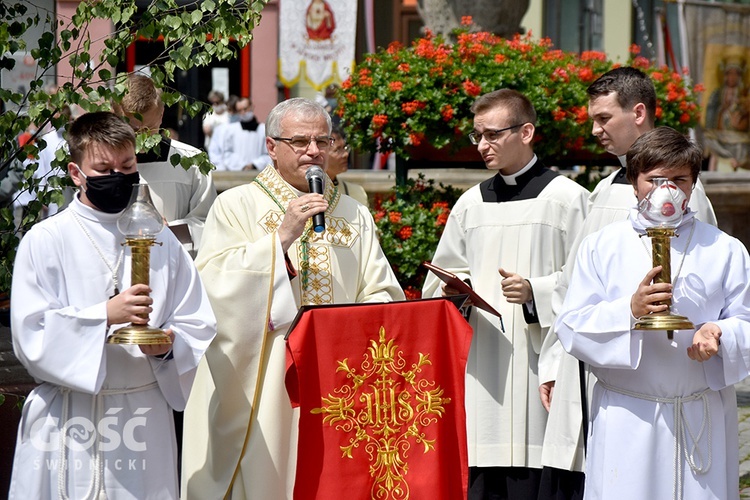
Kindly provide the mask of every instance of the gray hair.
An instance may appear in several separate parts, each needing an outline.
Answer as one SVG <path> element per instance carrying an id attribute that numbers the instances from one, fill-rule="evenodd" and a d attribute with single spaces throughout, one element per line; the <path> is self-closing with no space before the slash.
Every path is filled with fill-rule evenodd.
<path id="1" fill-rule="evenodd" d="M 298 97 L 283 101 L 275 106 L 270 112 L 266 121 L 266 137 L 278 137 L 282 134 L 281 125 L 282 120 L 287 116 L 294 116 L 304 120 L 311 120 L 323 117 L 326 119 L 329 135 L 331 134 L 332 122 L 330 115 L 321 105 L 311 100 L 304 98 Z"/>

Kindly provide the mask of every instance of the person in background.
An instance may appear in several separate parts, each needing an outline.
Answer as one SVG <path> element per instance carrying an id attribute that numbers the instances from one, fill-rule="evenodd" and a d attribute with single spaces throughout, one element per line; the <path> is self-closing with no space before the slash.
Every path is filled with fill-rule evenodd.
<path id="1" fill-rule="evenodd" d="M 59 176 L 64 176 L 63 160 L 56 157 L 59 155 L 64 156 L 66 144 L 65 139 L 66 125 L 55 129 L 49 122 L 42 130 L 49 129 L 49 131 L 39 136 L 36 140 L 40 149 L 37 158 L 29 158 L 24 161 L 23 170 L 27 169 L 34 164 L 38 165 L 33 174 L 34 178 L 39 180 L 38 189 L 42 190 L 47 189 L 50 177 Z M 14 203 L 17 219 L 22 218 L 26 215 L 28 205 L 37 198 L 37 193 L 22 189 L 14 197 Z M 64 200 L 61 206 L 54 203 L 44 206 L 40 214 L 42 219 L 53 215 L 63 208 L 72 200 L 73 190 L 68 188 L 63 188 Z M 68 124 L 72 119 L 71 108 L 65 104 L 57 114 L 65 118 Z"/>
<path id="2" fill-rule="evenodd" d="M 703 158 L 702 149 L 674 129 L 663 126 L 642 134 L 627 152 L 627 177 L 635 194 L 627 220 L 617 221 L 586 237 L 580 245 L 567 294 L 554 327 L 565 351 L 589 364 L 596 378 L 591 406 L 591 428 L 586 459 L 585 498 L 615 500 L 640 498 L 739 499 L 739 467 L 737 406 L 734 385 L 750 374 L 750 257 L 741 242 L 699 219 L 686 205 L 696 185 Z M 654 266 L 651 248 L 655 243 L 646 230 L 665 223 L 675 228 L 676 237 L 671 238 L 671 275 L 666 283 L 655 281 L 663 266 Z M 637 318 L 669 311 L 666 300 L 671 301 L 671 312 L 688 318 L 696 328 L 674 331 L 672 340 L 662 331 L 636 329 Z M 673 195 L 666 205 L 656 192 L 647 200 L 657 184 L 659 178 Z"/>
<path id="3" fill-rule="evenodd" d="M 499 318 L 476 308 L 470 312 L 470 323 L 474 329 L 466 376 L 466 405 L 470 471 L 469 500 L 509 499 L 514 500 L 536 499 L 540 493 L 542 444 L 547 415 L 536 395 L 539 385 L 537 374 L 539 350 L 551 323 L 551 292 L 586 214 L 588 191 L 568 178 L 545 167 L 533 151 L 536 113 L 529 99 L 514 90 L 502 89 L 479 97 L 472 106 L 474 130 L 468 138 L 476 145 L 488 168 L 497 172 L 493 177 L 473 187 L 463 194 L 452 209 L 432 262 L 470 283 L 474 290 L 502 314 L 505 329 Z M 442 284 L 434 274 L 428 274 L 423 291 L 423 297 L 457 294 L 457 290 Z"/>
<path id="4" fill-rule="evenodd" d="M 185 169 L 179 165 L 175 166 L 170 161 L 174 155 L 181 157 L 191 157 L 199 154 L 200 150 L 184 143 L 162 136 L 159 145 L 152 150 L 137 155 L 140 176 L 150 187 L 152 199 L 156 208 L 178 235 L 190 254 L 195 256 L 200 245 L 204 222 L 209 210 L 217 195 L 211 173 L 204 175 L 195 165 Z M 148 76 L 136 73 L 129 76 L 127 82 L 127 90 L 119 106 L 115 106 L 119 113 L 125 116 L 134 130 L 158 135 L 161 129 L 164 107 L 160 92 Z M 180 231 L 183 227 L 188 231 Z"/>
<path id="5" fill-rule="evenodd" d="M 207 152 L 214 129 L 220 125 L 228 123 L 230 114 L 227 110 L 227 106 L 225 102 L 224 95 L 220 91 L 212 90 L 208 95 L 208 100 L 212 108 L 204 117 L 202 122 L 202 126 L 204 134 L 204 148 Z"/>
<path id="6" fill-rule="evenodd" d="M 34 225 L 22 238 L 14 264 L 12 288 L 11 326 L 15 355 L 39 384 L 25 401 L 16 444 L 9 498 L 16 499 L 103 498 L 114 500 L 178 498 L 177 452 L 172 410 L 184 408 L 199 360 L 215 335 L 215 319 L 199 276 L 190 258 L 170 231 L 162 231 L 150 251 L 150 285 L 130 283 L 131 254 L 116 223 L 129 201 L 133 186 L 139 182 L 133 130 L 119 117 L 109 111 L 84 114 L 68 127 L 67 136 L 70 158 L 68 173 L 79 190 L 70 206 L 56 215 Z M 141 325 L 146 323 L 165 330 L 173 344 L 141 346 L 105 343 L 109 333 L 129 323 Z"/>
<path id="7" fill-rule="evenodd" d="M 271 163 L 265 144 L 265 125 L 257 120 L 253 112 L 252 103 L 249 98 L 242 97 L 238 99 L 235 109 L 234 118 L 230 118 L 230 122 L 216 127 L 208 152 L 210 158 L 218 170 L 236 171 L 247 170 L 262 170 Z"/>
<path id="8" fill-rule="evenodd" d="M 333 124 L 331 135 L 333 139 L 333 144 L 329 154 L 328 167 L 326 172 L 333 182 L 343 194 L 350 196 L 365 206 L 369 206 L 368 196 L 364 189 L 361 185 L 339 179 L 338 175 L 347 171 L 349 166 L 349 147 L 346 142 L 346 138 L 345 133 L 338 124 Z"/>
<path id="9" fill-rule="evenodd" d="M 296 466 L 298 409 L 293 409 L 285 389 L 286 347 L 284 338 L 300 306 L 311 304 L 337 304 L 404 300 L 403 293 L 378 242 L 374 220 L 366 207 L 339 192 L 327 179 L 323 195 L 310 192 L 305 174 L 312 165 L 325 169 L 331 146 L 331 118 L 320 105 L 303 98 L 295 98 L 281 102 L 269 113 L 266 142 L 273 163 L 248 184 L 221 193 L 208 216 L 202 246 L 196 261 L 218 319 L 218 335 L 201 366 L 185 414 L 185 427 L 191 429 L 183 443 L 183 494 L 185 498 L 292 499 Z M 312 232 L 311 216 L 325 213 L 325 232 Z"/>

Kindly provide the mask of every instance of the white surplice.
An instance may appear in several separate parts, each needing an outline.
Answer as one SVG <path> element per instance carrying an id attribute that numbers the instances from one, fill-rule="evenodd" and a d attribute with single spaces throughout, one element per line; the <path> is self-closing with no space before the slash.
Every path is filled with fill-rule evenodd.
<path id="1" fill-rule="evenodd" d="M 241 122 L 231 122 L 220 125 L 214 129 L 208 151 L 211 162 L 216 166 L 217 170 L 240 171 L 247 166 L 252 166 L 257 170 L 262 170 L 273 162 L 268 154 L 265 143 L 265 127 L 263 123 L 259 124 L 256 130 L 244 130 Z"/>
<path id="2" fill-rule="evenodd" d="M 691 345 L 694 331 L 674 331 L 674 347 L 664 331 L 635 330 L 630 305 L 631 296 L 653 265 L 649 238 L 636 231 L 632 219 L 611 224 L 584 240 L 578 253 L 568 293 L 554 328 L 564 349 L 590 365 L 599 382 L 594 387 L 588 455 L 586 459 L 585 499 L 681 498 L 694 499 L 738 499 L 738 449 L 737 408 L 733 385 L 748 376 L 750 365 L 750 290 L 747 277 L 750 273 L 750 258 L 741 242 L 688 214 L 672 241 L 673 312 L 687 317 L 698 327 L 707 322 L 717 323 L 722 330 L 720 354 L 702 363 L 688 359 L 686 348 Z M 656 398 L 689 398 L 682 403 L 652 401 Z M 677 420 L 685 435 L 675 431 L 675 410 L 683 416 Z M 695 463 L 693 469 L 688 465 L 687 456 Z M 683 450 L 676 453 L 678 443 Z"/>
<path id="3" fill-rule="evenodd" d="M 330 203 L 325 215 L 327 229 L 322 233 L 308 232 L 292 244 L 287 254 L 297 276 L 290 278 L 277 231 L 289 202 L 302 194 L 285 182 L 273 166 L 263 170 L 254 182 L 224 192 L 217 199 L 206 222 L 203 244 L 196 260 L 218 319 L 218 333 L 201 364 L 185 414 L 185 437 L 183 445 L 182 496 L 187 499 L 230 498 L 236 499 L 281 500 L 292 497 L 296 466 L 298 409 L 293 409 L 285 388 L 286 358 L 285 334 L 301 305 L 404 300 L 404 295 L 378 243 L 374 221 L 367 208 L 335 190 L 330 179 L 326 179 L 325 197 Z M 309 263 L 308 272 L 302 262 Z"/>
<path id="4" fill-rule="evenodd" d="M 117 272 L 122 290 L 130 286 L 131 252 L 121 245 L 125 240 L 115 225 L 120 214 L 107 214 L 83 205 L 77 198 L 66 210 L 35 225 L 21 240 L 15 264 L 12 288 L 12 330 L 14 351 L 21 362 L 40 385 L 31 392 L 24 405 L 14 460 L 10 497 L 21 499 L 59 499 L 59 492 L 70 498 L 100 498 L 97 487 L 109 499 L 174 499 L 177 494 L 177 455 L 172 409 L 184 409 L 199 360 L 215 335 L 215 318 L 191 259 L 169 231 L 162 231 L 151 251 L 150 295 L 153 301 L 149 324 L 175 332 L 171 354 L 162 359 L 143 354 L 137 346 L 105 344 L 108 333 L 106 303 L 114 289 L 112 274 L 104 259 L 115 269 L 120 252 L 125 252 Z M 61 430 L 65 424 L 68 430 L 63 440 Z M 113 325 L 111 331 L 123 325 Z"/>
<path id="5" fill-rule="evenodd" d="M 183 157 L 193 157 L 201 151 L 183 142 L 167 139 L 163 139 L 160 145 L 160 150 L 138 155 L 138 169 L 141 179 L 150 186 L 151 197 L 156 208 L 171 226 L 182 224 L 187 224 L 193 242 L 185 247 L 194 257 L 199 247 L 204 224 L 209 210 L 217 195 L 211 173 L 204 176 L 196 166 L 191 166 L 186 170 L 180 165 L 173 166 L 170 159 L 174 154 Z"/>
<path id="6" fill-rule="evenodd" d="M 546 415 L 538 396 L 537 360 L 543 337 L 551 324 L 550 294 L 584 218 L 588 191 L 563 176 L 557 176 L 534 197 L 512 201 L 484 202 L 479 184 L 461 196 L 453 208 L 432 262 L 464 279 L 469 279 L 474 290 L 502 314 L 505 332 L 501 332 L 499 319 L 482 310 L 473 307 L 470 320 L 474 333 L 467 369 L 466 401 L 469 465 L 483 467 L 517 466 L 539 468 Z M 524 318 L 523 305 L 511 304 L 502 296 L 500 267 L 523 276 L 531 283 L 539 322 L 528 324 Z M 441 281 L 429 272 L 424 287 L 425 297 L 441 295 Z"/>
<path id="7" fill-rule="evenodd" d="M 545 434 L 542 461 L 543 465 L 565 470 L 583 471 L 585 459 L 582 429 L 581 391 L 579 361 L 565 352 L 553 330 L 545 338 L 539 360 L 539 382 L 556 381 Z M 613 222 L 626 220 L 630 210 L 637 201 L 634 188 L 630 183 L 621 183 L 624 169 L 618 169 L 599 182 L 590 196 L 588 213 L 582 228 L 575 241 L 552 295 L 553 321 L 561 309 L 572 275 L 577 251 L 584 238 Z M 717 226 L 717 220 L 712 206 L 706 195 L 703 185 L 699 178 L 690 197 L 689 207 L 699 220 Z M 595 378 L 586 372 L 589 397 Z"/>

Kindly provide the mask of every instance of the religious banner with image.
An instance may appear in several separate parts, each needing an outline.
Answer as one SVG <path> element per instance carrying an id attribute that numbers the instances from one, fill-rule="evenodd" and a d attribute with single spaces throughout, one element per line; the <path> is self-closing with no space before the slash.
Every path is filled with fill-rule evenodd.
<path id="1" fill-rule="evenodd" d="M 694 79 L 704 87 L 701 103 L 703 111 L 699 136 L 710 156 L 709 169 L 719 171 L 735 171 L 739 169 L 750 169 L 750 97 L 748 93 L 750 78 L 748 64 L 750 60 L 750 6 L 741 6 L 718 3 L 712 5 L 685 3 L 685 32 L 688 37 L 691 73 Z"/>
<path id="2" fill-rule="evenodd" d="M 340 497 L 349 500 L 401 499 L 461 500 L 466 498 L 468 482 L 468 464 L 464 401 L 465 372 L 472 334 L 471 328 L 454 304 L 443 298 L 380 304 L 360 304 L 337 306 L 310 306 L 302 310 L 288 337 L 286 387 L 293 405 L 300 407 L 297 465 L 294 490 L 294 500 L 326 500 Z"/>
<path id="3" fill-rule="evenodd" d="M 320 90 L 332 83 L 341 83 L 349 76 L 349 72 L 354 65 L 357 17 L 357 2 L 346 0 L 284 0 L 280 2 L 279 59 L 279 79 L 287 87 L 295 85 L 302 76 L 315 90 Z"/>

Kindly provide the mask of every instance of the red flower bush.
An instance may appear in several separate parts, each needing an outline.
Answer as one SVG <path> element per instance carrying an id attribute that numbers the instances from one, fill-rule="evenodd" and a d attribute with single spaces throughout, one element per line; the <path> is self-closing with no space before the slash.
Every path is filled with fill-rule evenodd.
<path id="1" fill-rule="evenodd" d="M 426 181 L 422 174 L 418 179 L 409 179 L 404 186 L 397 186 L 387 197 L 376 197 L 373 213 L 381 246 L 409 299 L 420 298 L 426 271 L 421 265 L 424 261 L 431 261 L 450 212 L 450 208 L 455 202 L 460 194 L 460 190 L 440 184 L 437 188 L 433 180 Z"/>
<path id="2" fill-rule="evenodd" d="M 351 145 L 361 151 L 394 151 L 405 158 L 409 157 L 411 147 L 426 142 L 439 149 L 448 146 L 458 149 L 470 145 L 467 136 L 474 126 L 470 106 L 479 94 L 502 88 L 512 88 L 524 93 L 533 103 L 538 114 L 536 152 L 542 158 L 556 159 L 565 156 L 573 147 L 596 152 L 603 152 L 591 134 L 586 111 L 588 102 L 586 87 L 600 75 L 617 66 L 601 52 L 587 51 L 577 54 L 554 49 L 548 39 L 533 40 L 530 35 L 504 39 L 487 32 L 471 32 L 470 18 L 463 18 L 463 27 L 453 33 L 453 41 L 428 31 L 408 48 L 396 43 L 374 54 L 368 54 L 353 75 L 342 84 L 337 111 L 342 118 Z M 686 84 L 683 76 L 665 67 L 657 67 L 640 55 L 640 48 L 635 45 L 630 48 L 631 59 L 627 62 L 652 76 L 656 88 L 659 108 L 656 125 L 666 125 L 685 131 L 698 123 L 699 113 L 695 93 L 701 91 L 700 86 L 692 89 Z"/>

